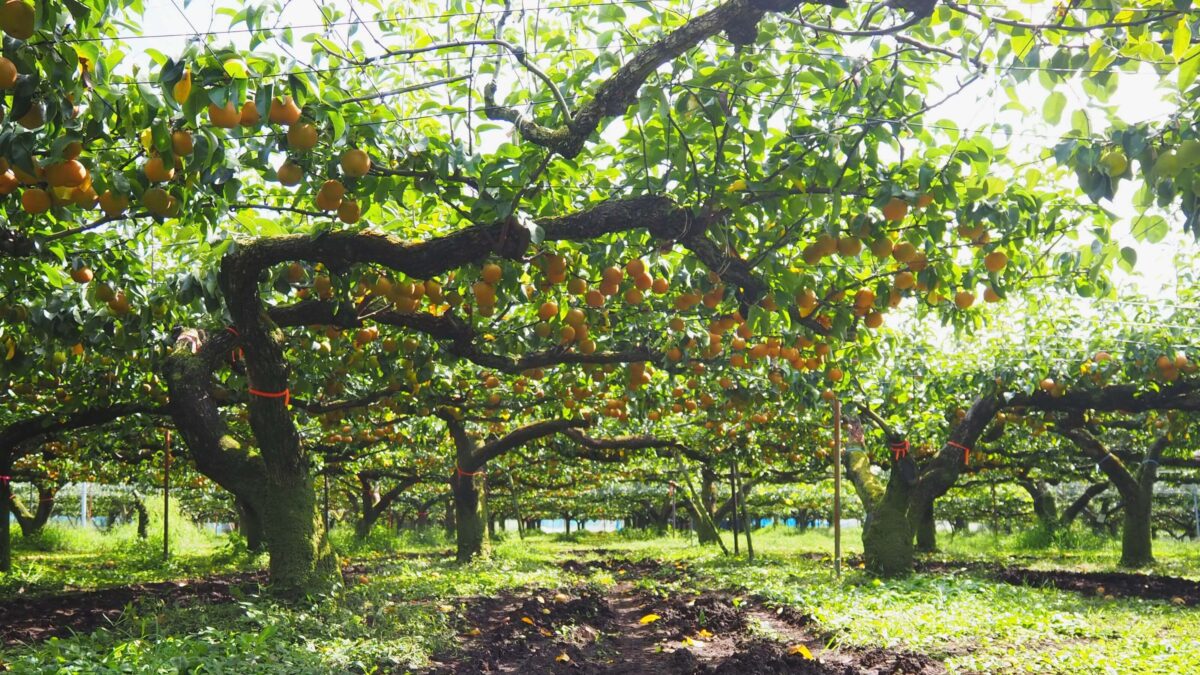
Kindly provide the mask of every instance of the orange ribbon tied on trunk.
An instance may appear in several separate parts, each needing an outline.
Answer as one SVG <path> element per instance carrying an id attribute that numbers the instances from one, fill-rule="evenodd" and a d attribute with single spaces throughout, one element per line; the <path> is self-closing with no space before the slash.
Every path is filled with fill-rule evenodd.
<path id="1" fill-rule="evenodd" d="M 238 359 L 244 358 L 244 350 L 237 346 L 231 353 L 230 359 L 231 363 L 235 363 Z M 236 328 L 232 326 L 228 326 L 226 330 L 236 337 L 240 338 L 240 335 Z"/>
<path id="2" fill-rule="evenodd" d="M 285 406 L 290 406 L 290 389 L 285 389 L 278 392 L 265 392 L 251 388 L 247 391 L 252 395 L 264 398 L 268 398 L 272 399 L 283 398 Z"/>
<path id="3" fill-rule="evenodd" d="M 902 440 L 904 441 L 894 442 L 890 445 L 894 457 L 894 461 L 898 461 L 902 458 L 908 456 L 910 448 L 909 440 Z"/>
<path id="4" fill-rule="evenodd" d="M 947 445 L 961 449 L 964 453 L 963 457 L 964 465 L 969 465 L 969 457 L 971 450 L 967 447 L 958 443 L 952 441 L 948 441 Z"/>
<path id="5" fill-rule="evenodd" d="M 459 464 L 456 463 L 456 475 L 459 477 L 473 477 L 479 475 L 485 474 L 486 472 L 482 470 L 471 472 L 464 471 Z"/>

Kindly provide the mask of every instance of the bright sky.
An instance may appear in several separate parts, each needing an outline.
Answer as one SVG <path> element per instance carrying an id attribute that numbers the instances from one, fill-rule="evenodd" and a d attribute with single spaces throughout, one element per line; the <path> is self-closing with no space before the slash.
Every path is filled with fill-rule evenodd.
<path id="1" fill-rule="evenodd" d="M 1069 100 L 1061 125 L 1050 126 L 1041 119 L 1040 112 L 1047 95 L 1038 84 L 1026 83 L 1019 88 L 1019 100 L 1038 114 L 1027 115 L 1015 110 L 1000 110 L 1008 99 L 995 76 L 987 75 L 968 87 L 965 91 L 938 108 L 931 120 L 950 120 L 964 130 L 1001 124 L 1011 127 L 1014 150 L 1028 148 L 1027 156 L 1015 157 L 1018 162 L 1032 159 L 1034 151 L 1053 146 L 1062 135 L 1070 133 L 1071 110 L 1083 106 L 1087 99 L 1078 83 L 1059 87 Z M 1114 203 L 1105 205 L 1119 215 L 1122 221 L 1114 234 L 1124 243 L 1138 250 L 1139 260 L 1133 276 L 1116 270 L 1118 282 L 1151 297 L 1174 298 L 1173 287 L 1177 279 L 1176 255 L 1181 254 L 1188 261 L 1200 250 L 1179 224 L 1183 220 L 1179 214 L 1165 214 L 1174 225 L 1168 238 L 1156 246 L 1134 241 L 1128 230 L 1139 214 L 1133 204 L 1132 181 L 1124 181 Z M 215 13 L 214 7 L 241 7 L 221 0 L 193 0 L 185 8 L 182 0 L 146 0 L 147 11 L 143 27 L 145 34 L 181 33 L 225 30 L 229 24 L 227 17 Z M 1121 74 L 1120 87 L 1112 102 L 1120 118 L 1129 123 L 1160 119 L 1170 112 L 1158 89 L 1159 79 L 1152 73 L 1144 71 L 1135 75 Z M 321 25 L 322 19 L 317 0 L 289 0 L 282 25 L 299 26 Z M 170 55 L 177 55 L 185 48 L 186 36 L 134 42 L 135 47 L 152 47 Z M 348 12 L 353 6 L 364 19 L 371 16 L 370 6 L 361 0 L 332 0 L 324 4 Z M 1050 12 L 1051 3 L 1029 4 L 1031 17 Z M 552 4 L 543 0 L 519 0 L 513 5 L 534 7 Z M 248 47 L 249 35 L 235 34 L 227 37 L 239 46 Z M 293 52 L 302 60 L 307 58 L 308 45 L 302 44 Z M 991 136 L 997 145 L 1010 139 L 999 131 Z M 279 48 L 269 43 L 257 48 L 279 52 Z M 146 63 L 144 57 L 131 59 L 131 63 Z M 1065 242 L 1066 247 L 1077 248 L 1079 242 Z M 956 83 L 948 80 L 943 86 L 954 88 Z M 1093 130 L 1098 134 L 1104 131 L 1098 127 Z"/>

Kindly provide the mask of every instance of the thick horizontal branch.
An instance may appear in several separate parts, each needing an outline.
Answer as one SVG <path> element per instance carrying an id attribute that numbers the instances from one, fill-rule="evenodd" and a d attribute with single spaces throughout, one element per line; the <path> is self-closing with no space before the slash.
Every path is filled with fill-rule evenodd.
<path id="1" fill-rule="evenodd" d="M 1107 386 L 1102 388 L 1070 390 L 1060 395 L 1039 391 L 1032 394 L 1016 394 L 1006 399 L 1005 407 L 1025 407 L 1054 412 L 1081 412 L 1087 410 L 1134 413 L 1152 410 L 1182 410 L 1193 411 L 1200 410 L 1200 380 L 1181 380 L 1158 389 L 1142 389 L 1143 385 L 1132 384 Z"/>
<path id="2" fill-rule="evenodd" d="M 584 419 L 558 419 L 535 422 L 517 429 L 496 440 L 490 442 L 479 447 L 471 453 L 470 466 L 461 467 L 463 471 L 474 471 L 491 460 L 535 440 L 571 429 L 586 428 L 590 424 Z"/>
<path id="3" fill-rule="evenodd" d="M 136 414 L 165 415 L 168 411 L 166 407 L 148 403 L 121 403 L 107 406 L 93 407 L 71 412 L 56 411 L 38 415 L 12 423 L 0 429 L 0 454 L 8 455 L 19 446 L 47 434 L 56 433 L 105 424 Z"/>
<path id="4" fill-rule="evenodd" d="M 768 12 L 789 12 L 804 4 L 819 4 L 846 8 L 845 0 L 728 0 L 710 11 L 690 20 L 658 41 L 640 50 L 598 87 L 590 100 L 578 109 L 574 119 L 560 127 L 543 126 L 516 109 L 497 104 L 495 83 L 490 83 L 484 90 L 485 112 L 489 118 L 513 123 L 524 138 L 571 159 L 579 154 L 588 138 L 595 132 L 604 118 L 622 114 L 636 102 L 639 90 L 649 77 L 662 66 L 679 57 L 702 42 L 722 32 L 736 45 L 749 44 L 757 38 L 758 24 Z"/>
<path id="5" fill-rule="evenodd" d="M 406 313 L 390 310 L 372 313 L 368 320 L 426 334 L 436 339 L 450 342 L 446 348 L 452 355 L 484 367 L 512 374 L 532 369 L 571 364 L 614 364 L 644 361 L 662 361 L 663 354 L 642 345 L 619 350 L 585 354 L 561 345 L 515 357 L 482 351 L 476 343 L 477 333 L 469 324 L 452 314 L 435 315 L 423 312 Z M 329 301 L 305 300 L 294 304 L 269 308 L 268 315 L 280 327 L 330 325 L 346 329 L 360 327 L 368 321 L 360 317 L 354 307 L 340 306 Z"/>

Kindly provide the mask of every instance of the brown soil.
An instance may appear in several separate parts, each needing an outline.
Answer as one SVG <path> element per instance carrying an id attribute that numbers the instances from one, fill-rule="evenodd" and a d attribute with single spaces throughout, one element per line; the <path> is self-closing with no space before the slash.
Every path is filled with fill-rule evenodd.
<path id="1" fill-rule="evenodd" d="M 1200 605 L 1200 581 L 1167 576 L 1118 572 L 1077 572 L 1061 570 L 1036 570 L 985 563 L 926 562 L 920 566 L 922 571 L 946 573 L 957 571 L 973 571 L 1006 583 L 1037 587 L 1051 587 L 1093 596 L 1121 598 L 1135 598 L 1170 601 L 1176 604 L 1191 606 Z"/>
<path id="2" fill-rule="evenodd" d="M 152 601 L 169 603 L 174 606 L 186 606 L 232 602 L 263 590 L 269 580 L 266 570 L 217 575 L 201 579 L 127 585 L 93 590 L 0 599 L 0 645 L 5 647 L 42 641 L 51 638 L 86 632 L 116 623 L 128 607 Z M 343 569 L 343 575 L 351 579 L 367 570 L 364 565 L 351 565 Z"/>
<path id="3" fill-rule="evenodd" d="M 827 650 L 809 625 L 809 617 L 782 610 L 770 610 L 755 601 L 718 593 L 686 594 L 661 597 L 641 591 L 625 580 L 602 592 L 592 588 L 538 589 L 517 595 L 466 600 L 468 608 L 459 627 L 462 637 L 459 653 L 440 655 L 427 675 L 479 673 L 581 673 L 587 675 L 629 675 L 651 673 L 670 675 L 763 675 L 776 673 L 926 675 L 946 672 L 939 662 L 919 655 L 881 650 Z M 802 655 L 802 646 L 813 658 Z M 651 614 L 659 618 L 643 622 Z M 631 566 L 618 563 L 619 570 Z"/>
<path id="4" fill-rule="evenodd" d="M 138 584 L 87 591 L 80 591 L 30 597 L 17 597 L 0 601 L 0 645 L 9 646 L 87 631 L 117 622 L 128 606 L 151 600 L 165 601 L 175 605 L 212 604 L 232 601 L 237 597 L 256 592 L 267 582 L 266 571 L 237 573 L 211 577 L 200 580 Z"/>

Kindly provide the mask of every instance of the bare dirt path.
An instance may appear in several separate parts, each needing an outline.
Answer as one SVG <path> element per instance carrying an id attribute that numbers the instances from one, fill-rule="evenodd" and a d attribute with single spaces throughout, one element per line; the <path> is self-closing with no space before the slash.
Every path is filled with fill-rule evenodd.
<path id="1" fill-rule="evenodd" d="M 583 587 L 532 590 L 499 597 L 465 599 L 459 651 L 441 656 L 427 672 L 441 675 L 475 673 L 581 673 L 585 675 L 632 675 L 636 674 L 691 675 L 768 675 L 790 673 L 832 675 L 933 675 L 946 672 L 939 662 L 921 655 L 887 650 L 827 649 L 807 618 L 795 612 L 771 609 L 746 599 L 719 592 L 661 594 L 645 590 L 626 577 L 605 588 Z M 652 567 L 618 560 L 587 565 L 638 574 Z M 567 566 L 583 568 L 583 563 L 568 561 Z"/>

